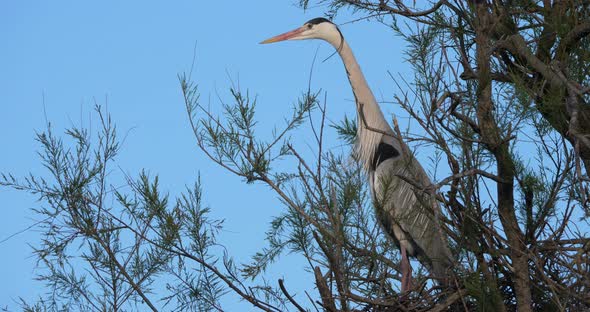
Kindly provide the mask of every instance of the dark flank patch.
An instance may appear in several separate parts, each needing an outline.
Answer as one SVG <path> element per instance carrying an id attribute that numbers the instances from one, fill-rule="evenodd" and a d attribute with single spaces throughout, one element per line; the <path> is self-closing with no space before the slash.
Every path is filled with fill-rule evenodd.
<path id="1" fill-rule="evenodd" d="M 397 150 L 391 145 L 381 142 L 380 142 L 375 152 L 372 163 L 372 170 L 374 170 L 384 161 L 390 158 L 392 158 L 396 157 L 400 155 L 398 150 Z"/>
<path id="2" fill-rule="evenodd" d="M 331 21 L 327 19 L 322 17 L 318 17 L 310 20 L 305 23 L 306 24 L 311 24 L 316 25 L 325 22 L 332 23 Z"/>

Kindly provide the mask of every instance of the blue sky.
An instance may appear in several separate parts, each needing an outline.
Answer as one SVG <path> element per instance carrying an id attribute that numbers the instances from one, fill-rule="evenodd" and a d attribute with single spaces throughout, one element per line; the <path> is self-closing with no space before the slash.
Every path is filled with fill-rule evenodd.
<path id="1" fill-rule="evenodd" d="M 107 106 L 119 129 L 126 137 L 117 165 L 134 177 L 143 168 L 160 175 L 162 189 L 175 195 L 194 182 L 197 172 L 201 172 L 206 204 L 213 208 L 213 216 L 227 220 L 221 238 L 240 264 L 264 245 L 263 238 L 271 216 L 280 213 L 281 207 L 275 196 L 261 185 L 248 185 L 217 167 L 197 150 L 188 123 L 176 74 L 190 70 L 195 42 L 197 47 L 193 78 L 199 85 L 202 99 L 218 106 L 217 95 L 229 100 L 228 91 L 231 78 L 258 97 L 259 121 L 268 129 L 290 114 L 290 106 L 307 87 L 309 70 L 316 48 L 321 61 L 334 51 L 328 44 L 313 41 L 258 45 L 261 40 L 298 26 L 309 19 L 323 15 L 322 7 L 305 11 L 288 1 L 35 1 L 20 0 L 0 2 L 0 171 L 22 176 L 30 172 L 36 175 L 46 175 L 35 152 L 40 148 L 34 139 L 35 131 L 43 130 L 47 118 L 59 131 L 72 126 L 92 126 L 89 117 L 95 102 Z M 4 241 L 9 236 L 25 229 L 39 219 L 30 209 L 40 205 L 32 195 L 0 188 L 0 251 L 2 255 L 0 269 L 0 306 L 16 310 L 18 296 L 29 300 L 43 293 L 43 285 L 34 281 L 35 265 L 31 247 L 39 243 L 38 231 L 29 230 Z M 358 22 L 340 27 L 352 47 L 378 99 L 390 99 L 395 89 L 387 73 L 408 72 L 408 67 L 403 61 L 403 42 L 384 26 L 376 23 Z M 351 91 L 339 58 L 335 57 L 315 65 L 312 88 L 327 91 L 329 119 L 336 120 L 354 113 Z M 296 259 L 287 261 L 288 268 L 276 269 L 277 275 L 300 272 L 302 265 Z M 295 273 L 286 283 L 295 287 L 307 283 Z M 343 23 L 354 18 L 342 13 L 334 22 Z M 327 144 L 332 148 L 340 148 L 341 141 Z"/>

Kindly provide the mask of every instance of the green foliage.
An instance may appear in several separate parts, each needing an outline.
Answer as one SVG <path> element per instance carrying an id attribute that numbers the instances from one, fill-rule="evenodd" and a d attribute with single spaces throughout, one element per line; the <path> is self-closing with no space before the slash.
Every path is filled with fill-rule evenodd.
<path id="1" fill-rule="evenodd" d="M 267 246 L 253 255 L 247 264 L 235 264 L 229 251 L 216 241 L 224 222 L 208 218 L 210 209 L 203 206 L 200 180 L 176 197 L 163 192 L 158 178 L 144 171 L 119 183 L 111 172 L 120 147 L 115 126 L 101 108 L 96 107 L 101 127 L 96 135 L 79 128 L 66 129 L 64 138 L 55 135 L 51 126 L 36 136 L 42 147 L 39 156 L 50 177 L 44 178 L 31 174 L 21 179 L 7 173 L 0 174 L 0 185 L 35 194 L 41 203 L 35 211 L 41 218 L 42 239 L 34 252 L 42 268 L 37 278 L 47 285 L 48 292 L 35 303 L 21 302 L 24 311 L 64 311 L 175 310 L 222 311 L 221 298 L 230 293 L 265 311 L 324 309 L 330 311 L 413 311 L 440 310 L 508 311 L 529 309 L 529 298 L 535 311 L 572 311 L 588 309 L 588 239 L 579 226 L 588 226 L 588 132 L 589 70 L 588 5 L 575 2 L 552 2 L 550 11 L 542 1 L 520 1 L 486 6 L 488 2 L 436 1 L 422 8 L 418 2 L 400 1 L 300 0 L 300 6 L 323 5 L 329 18 L 344 10 L 384 24 L 407 43 L 405 58 L 412 66 L 413 78 L 391 76 L 396 89 L 392 102 L 411 119 L 412 131 L 396 131 L 409 146 L 425 154 L 435 177 L 445 177 L 414 190 L 435 195 L 444 210 L 441 220 L 455 250 L 453 284 L 433 285 L 421 270 L 415 273 L 416 287 L 400 301 L 397 249 L 375 220 L 367 180 L 359 165 L 344 152 L 327 149 L 325 140 L 326 104 L 318 100 L 319 93 L 303 92 L 282 125 L 267 132 L 257 119 L 257 97 L 235 86 L 228 87 L 228 100 L 212 109 L 201 104 L 198 86 L 186 74 L 179 77 L 189 121 L 200 149 L 215 163 L 249 183 L 262 184 L 275 192 L 283 207 L 266 232 Z M 278 288 L 272 276 L 268 277 L 268 268 L 288 253 L 301 256 L 319 294 L 291 294 L 280 279 Z M 358 122 L 346 117 L 330 127 L 349 146 L 355 143 Z M 311 134 L 303 149 L 295 138 L 305 131 Z"/>
<path id="2" fill-rule="evenodd" d="M 473 272 L 463 279 L 463 282 L 468 294 L 474 298 L 477 304 L 475 311 L 497 311 L 503 304 L 502 297 L 496 285 L 490 284 L 490 280 L 484 279 L 481 272 Z"/>
<path id="3" fill-rule="evenodd" d="M 288 134 L 301 125 L 305 120 L 307 114 L 311 112 L 317 103 L 317 94 L 305 93 L 301 99 L 292 107 L 292 116 L 286 120 L 283 129 L 273 129 L 270 140 L 261 140 L 255 130 L 257 124 L 254 119 L 255 113 L 256 100 L 250 98 L 248 92 L 244 93 L 240 89 L 230 88 L 230 93 L 235 103 L 230 104 L 222 103 L 225 119 L 222 121 L 200 104 L 198 96 L 197 86 L 191 82 L 184 75 L 179 77 L 185 100 L 185 104 L 198 145 L 209 152 L 208 156 L 225 167 L 245 178 L 246 182 L 252 182 L 265 179 L 270 169 L 271 162 L 288 154 L 288 140 L 284 140 Z"/>
<path id="4" fill-rule="evenodd" d="M 219 260 L 210 250 L 217 247 L 216 236 L 223 222 L 208 219 L 209 209 L 201 205 L 202 194 L 199 180 L 178 198 L 175 205 L 170 204 L 168 196 L 161 194 L 158 177 L 151 178 L 143 171 L 135 181 L 127 176 L 126 187 L 114 187 L 115 182 L 110 168 L 114 162 L 120 147 L 116 134 L 116 129 L 110 118 L 100 107 L 95 107 L 101 126 L 95 137 L 85 129 L 74 128 L 65 130 L 66 140 L 56 136 L 51 126 L 36 136 L 42 148 L 38 155 L 49 174 L 49 178 L 40 178 L 32 174 L 21 180 L 9 174 L 1 174 L 0 185 L 36 194 L 42 205 L 34 210 L 42 220 L 39 225 L 43 241 L 33 250 L 41 266 L 37 279 L 46 285 L 48 292 L 35 303 L 21 302 L 24 311 L 117 311 L 123 309 L 153 309 L 170 306 L 180 310 L 216 310 L 228 284 L 220 279 L 226 276 L 213 265 Z M 230 265 L 231 259 L 225 259 L 224 265 L 228 272 L 234 269 Z"/>
<path id="5" fill-rule="evenodd" d="M 355 120 L 349 119 L 346 115 L 343 120 L 339 124 L 335 124 L 331 125 L 337 132 L 340 140 L 345 142 L 350 145 L 354 144 L 356 139 L 357 128 L 357 124 Z"/>

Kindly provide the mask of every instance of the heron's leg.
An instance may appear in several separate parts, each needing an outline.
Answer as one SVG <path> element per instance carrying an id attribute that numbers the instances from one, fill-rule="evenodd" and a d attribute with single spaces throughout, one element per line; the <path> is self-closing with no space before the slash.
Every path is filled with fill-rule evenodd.
<path id="1" fill-rule="evenodd" d="M 409 291 L 411 287 L 412 268 L 408 258 L 406 249 L 402 247 L 401 250 L 402 257 L 401 262 L 401 271 L 402 275 L 401 280 L 401 290 L 402 294 L 403 294 Z"/>

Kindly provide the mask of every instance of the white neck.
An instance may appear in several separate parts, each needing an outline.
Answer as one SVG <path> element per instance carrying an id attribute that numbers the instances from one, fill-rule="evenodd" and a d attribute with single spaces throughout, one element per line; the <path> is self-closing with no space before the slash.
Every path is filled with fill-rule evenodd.
<path id="1" fill-rule="evenodd" d="M 339 36 L 336 38 L 330 38 L 329 42 L 336 48 L 344 64 L 355 99 L 357 111 L 357 141 L 355 150 L 357 158 L 362 162 L 364 168 L 368 171 L 372 163 L 375 151 L 385 132 L 393 136 L 394 132 L 386 120 L 372 92 L 369 87 L 352 51 L 346 41 Z"/>

